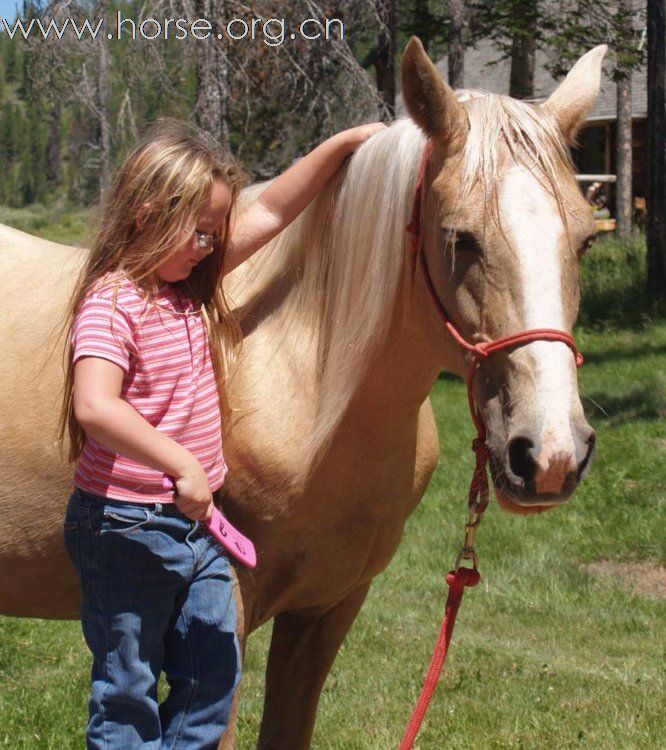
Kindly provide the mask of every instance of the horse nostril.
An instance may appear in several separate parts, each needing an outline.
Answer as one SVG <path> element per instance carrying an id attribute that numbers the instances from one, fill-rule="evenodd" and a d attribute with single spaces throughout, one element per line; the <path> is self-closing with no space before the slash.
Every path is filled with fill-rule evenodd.
<path id="1" fill-rule="evenodd" d="M 537 466 L 534 454 L 534 442 L 528 438 L 522 437 L 517 437 L 510 440 L 508 449 L 509 465 L 511 472 L 517 477 L 523 480 L 525 486 L 529 485 L 534 483 L 537 471 Z"/>

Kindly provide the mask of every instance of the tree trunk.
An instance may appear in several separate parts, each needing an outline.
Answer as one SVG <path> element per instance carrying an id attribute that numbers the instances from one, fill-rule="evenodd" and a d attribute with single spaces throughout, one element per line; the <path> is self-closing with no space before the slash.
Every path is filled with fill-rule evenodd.
<path id="1" fill-rule="evenodd" d="M 421 41 L 426 52 L 428 51 L 433 35 L 433 31 L 432 20 L 430 12 L 428 0 L 414 0 L 412 8 L 413 12 L 413 17 L 412 21 L 413 27 L 413 32 Z"/>
<path id="2" fill-rule="evenodd" d="M 648 174 L 647 206 L 648 210 L 647 242 L 648 252 L 648 288 L 654 298 L 665 299 L 666 295 L 666 40 L 666 0 L 648 0 L 648 113 L 647 122 L 648 152 L 647 156 Z"/>
<path id="3" fill-rule="evenodd" d="M 449 4 L 450 8 L 450 27 L 449 42 L 448 65 L 448 81 L 450 86 L 455 89 L 464 87 L 464 34 L 466 22 L 466 5 L 465 0 L 450 0 Z"/>
<path id="4" fill-rule="evenodd" d="M 49 185 L 56 185 L 60 183 L 61 179 L 61 167 L 62 163 L 60 130 L 61 122 L 61 106 L 60 101 L 52 100 L 50 106 L 48 132 L 48 138 L 46 150 L 46 166 L 45 164 L 46 177 Z"/>
<path id="5" fill-rule="evenodd" d="M 228 109 L 229 101 L 227 61 L 222 52 L 215 28 L 209 38 L 195 42 L 195 65 L 198 84 L 194 118 L 196 124 L 225 146 L 229 145 Z M 216 21 L 225 20 L 226 3 L 213 0 L 199 0 L 195 4 L 197 17 Z"/>
<path id="6" fill-rule="evenodd" d="M 514 25 L 519 31 L 514 34 L 512 41 L 510 81 L 509 96 L 520 99 L 534 98 L 534 77 L 538 12 L 536 0 L 525 0 L 514 4 Z"/>
<path id="7" fill-rule="evenodd" d="M 230 144 L 229 119 L 230 94 L 229 83 L 229 68 L 227 59 L 221 55 L 218 50 L 218 85 L 220 97 L 220 114 L 219 141 L 225 148 L 229 148 Z"/>
<path id="8" fill-rule="evenodd" d="M 377 47 L 378 51 L 375 65 L 378 90 L 391 119 L 395 118 L 395 97 L 396 93 L 395 76 L 396 21 L 395 6 L 394 0 L 376 0 L 376 7 L 379 20 L 382 25 L 378 35 Z"/>
<path id="9" fill-rule="evenodd" d="M 98 97 L 100 158 L 99 165 L 99 182 L 100 198 L 103 200 L 109 186 L 110 178 L 110 126 L 108 113 L 109 107 L 108 78 L 109 68 L 107 42 L 103 35 L 99 41 Z"/>
<path id="10" fill-rule="evenodd" d="M 633 201 L 632 192 L 632 121 L 631 70 L 622 73 L 616 82 L 617 102 L 617 113 L 615 151 L 616 171 L 617 178 L 616 185 L 616 203 L 615 207 L 616 221 L 616 232 L 618 236 L 624 237 L 630 234 L 632 226 Z"/>

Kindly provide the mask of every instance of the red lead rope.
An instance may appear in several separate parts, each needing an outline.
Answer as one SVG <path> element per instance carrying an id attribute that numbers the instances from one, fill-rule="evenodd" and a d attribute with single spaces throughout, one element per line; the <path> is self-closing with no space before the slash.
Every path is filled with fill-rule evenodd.
<path id="1" fill-rule="evenodd" d="M 459 568 L 447 574 L 446 581 L 449 586 L 449 591 L 439 637 L 420 696 L 400 746 L 400 750 L 411 750 L 429 706 L 440 676 L 446 657 L 461 600 L 466 586 L 476 586 L 480 580 L 480 575 L 476 569 L 466 568 Z"/>
<path id="2" fill-rule="evenodd" d="M 471 353 L 473 360 L 466 379 L 468 398 L 471 415 L 477 430 L 477 435 L 471 444 L 477 458 L 469 493 L 465 543 L 456 561 L 455 569 L 445 577 L 449 590 L 439 637 L 420 696 L 400 746 L 400 750 L 411 750 L 431 701 L 443 667 L 465 586 L 476 586 L 480 580 L 473 543 L 474 534 L 480 523 L 489 501 L 489 486 L 487 472 L 488 455 L 485 424 L 473 396 L 473 379 L 481 361 L 494 352 L 527 344 L 536 341 L 550 341 L 564 343 L 573 351 L 577 367 L 583 364 L 583 358 L 572 336 L 564 331 L 553 329 L 533 329 L 498 339 L 472 344 L 465 339 L 451 321 L 437 293 L 429 270 L 425 253 L 420 252 L 421 262 L 428 289 L 445 327 L 461 347 Z M 410 222 L 407 229 L 412 234 L 412 255 L 414 272 L 419 253 L 421 234 L 421 209 L 423 188 L 428 164 L 433 150 L 432 141 L 428 141 L 423 154 Z M 472 560 L 473 568 L 461 567 L 462 560 Z"/>

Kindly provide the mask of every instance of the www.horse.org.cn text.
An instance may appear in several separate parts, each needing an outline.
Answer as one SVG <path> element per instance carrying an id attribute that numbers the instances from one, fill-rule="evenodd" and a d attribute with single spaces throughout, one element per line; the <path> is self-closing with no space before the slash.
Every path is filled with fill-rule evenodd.
<path id="1" fill-rule="evenodd" d="M 13 22 L 0 17 L 0 30 L 4 29 L 10 39 L 41 37 L 45 40 L 60 40 L 66 37 L 82 40 L 104 38 L 115 40 L 126 38 L 137 40 L 175 39 L 181 41 L 189 39 L 202 40 L 213 38 L 230 42 L 251 41 L 260 42 L 270 46 L 278 46 L 301 39 L 307 41 L 328 41 L 343 40 L 345 36 L 344 22 L 338 18 L 325 19 L 308 18 L 298 21 L 291 21 L 286 18 L 237 17 L 219 22 L 198 18 L 191 21 L 185 18 L 146 18 L 138 20 L 123 16 L 122 11 L 117 11 L 114 18 L 107 23 L 107 19 L 79 20 L 72 18 L 43 20 L 39 18 L 17 19 Z"/>

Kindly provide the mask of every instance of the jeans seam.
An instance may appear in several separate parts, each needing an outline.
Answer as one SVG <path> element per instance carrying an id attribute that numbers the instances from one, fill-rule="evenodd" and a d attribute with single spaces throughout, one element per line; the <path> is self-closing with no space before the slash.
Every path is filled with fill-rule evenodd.
<path id="1" fill-rule="evenodd" d="M 108 636 L 106 627 L 102 627 L 105 656 L 103 666 L 104 686 L 99 701 L 99 712 L 101 719 L 101 737 L 104 748 L 109 748 L 106 728 L 107 724 L 106 707 L 105 697 L 110 686 L 108 663 L 110 655 Z M 100 558 L 100 545 L 99 540 L 95 541 L 95 536 L 94 532 L 91 536 L 92 541 L 94 566 L 93 577 L 94 585 L 93 596 L 98 607 L 99 613 L 103 612 L 102 604 L 99 592 Z M 93 526 L 92 517 L 90 517 L 90 523 L 91 531 Z"/>
<path id="2" fill-rule="evenodd" d="M 190 715 L 192 703 L 198 680 L 198 666 L 195 660 L 191 641 L 189 624 L 186 615 L 186 606 L 184 601 L 183 603 L 180 616 L 184 624 L 187 635 L 186 639 L 192 667 L 191 671 L 192 677 L 192 682 L 188 694 L 187 700 L 181 712 L 180 720 L 177 728 L 174 733 L 174 738 L 169 750 L 176 750 L 177 746 L 182 738 L 182 730 L 185 723 L 185 719 Z"/>

